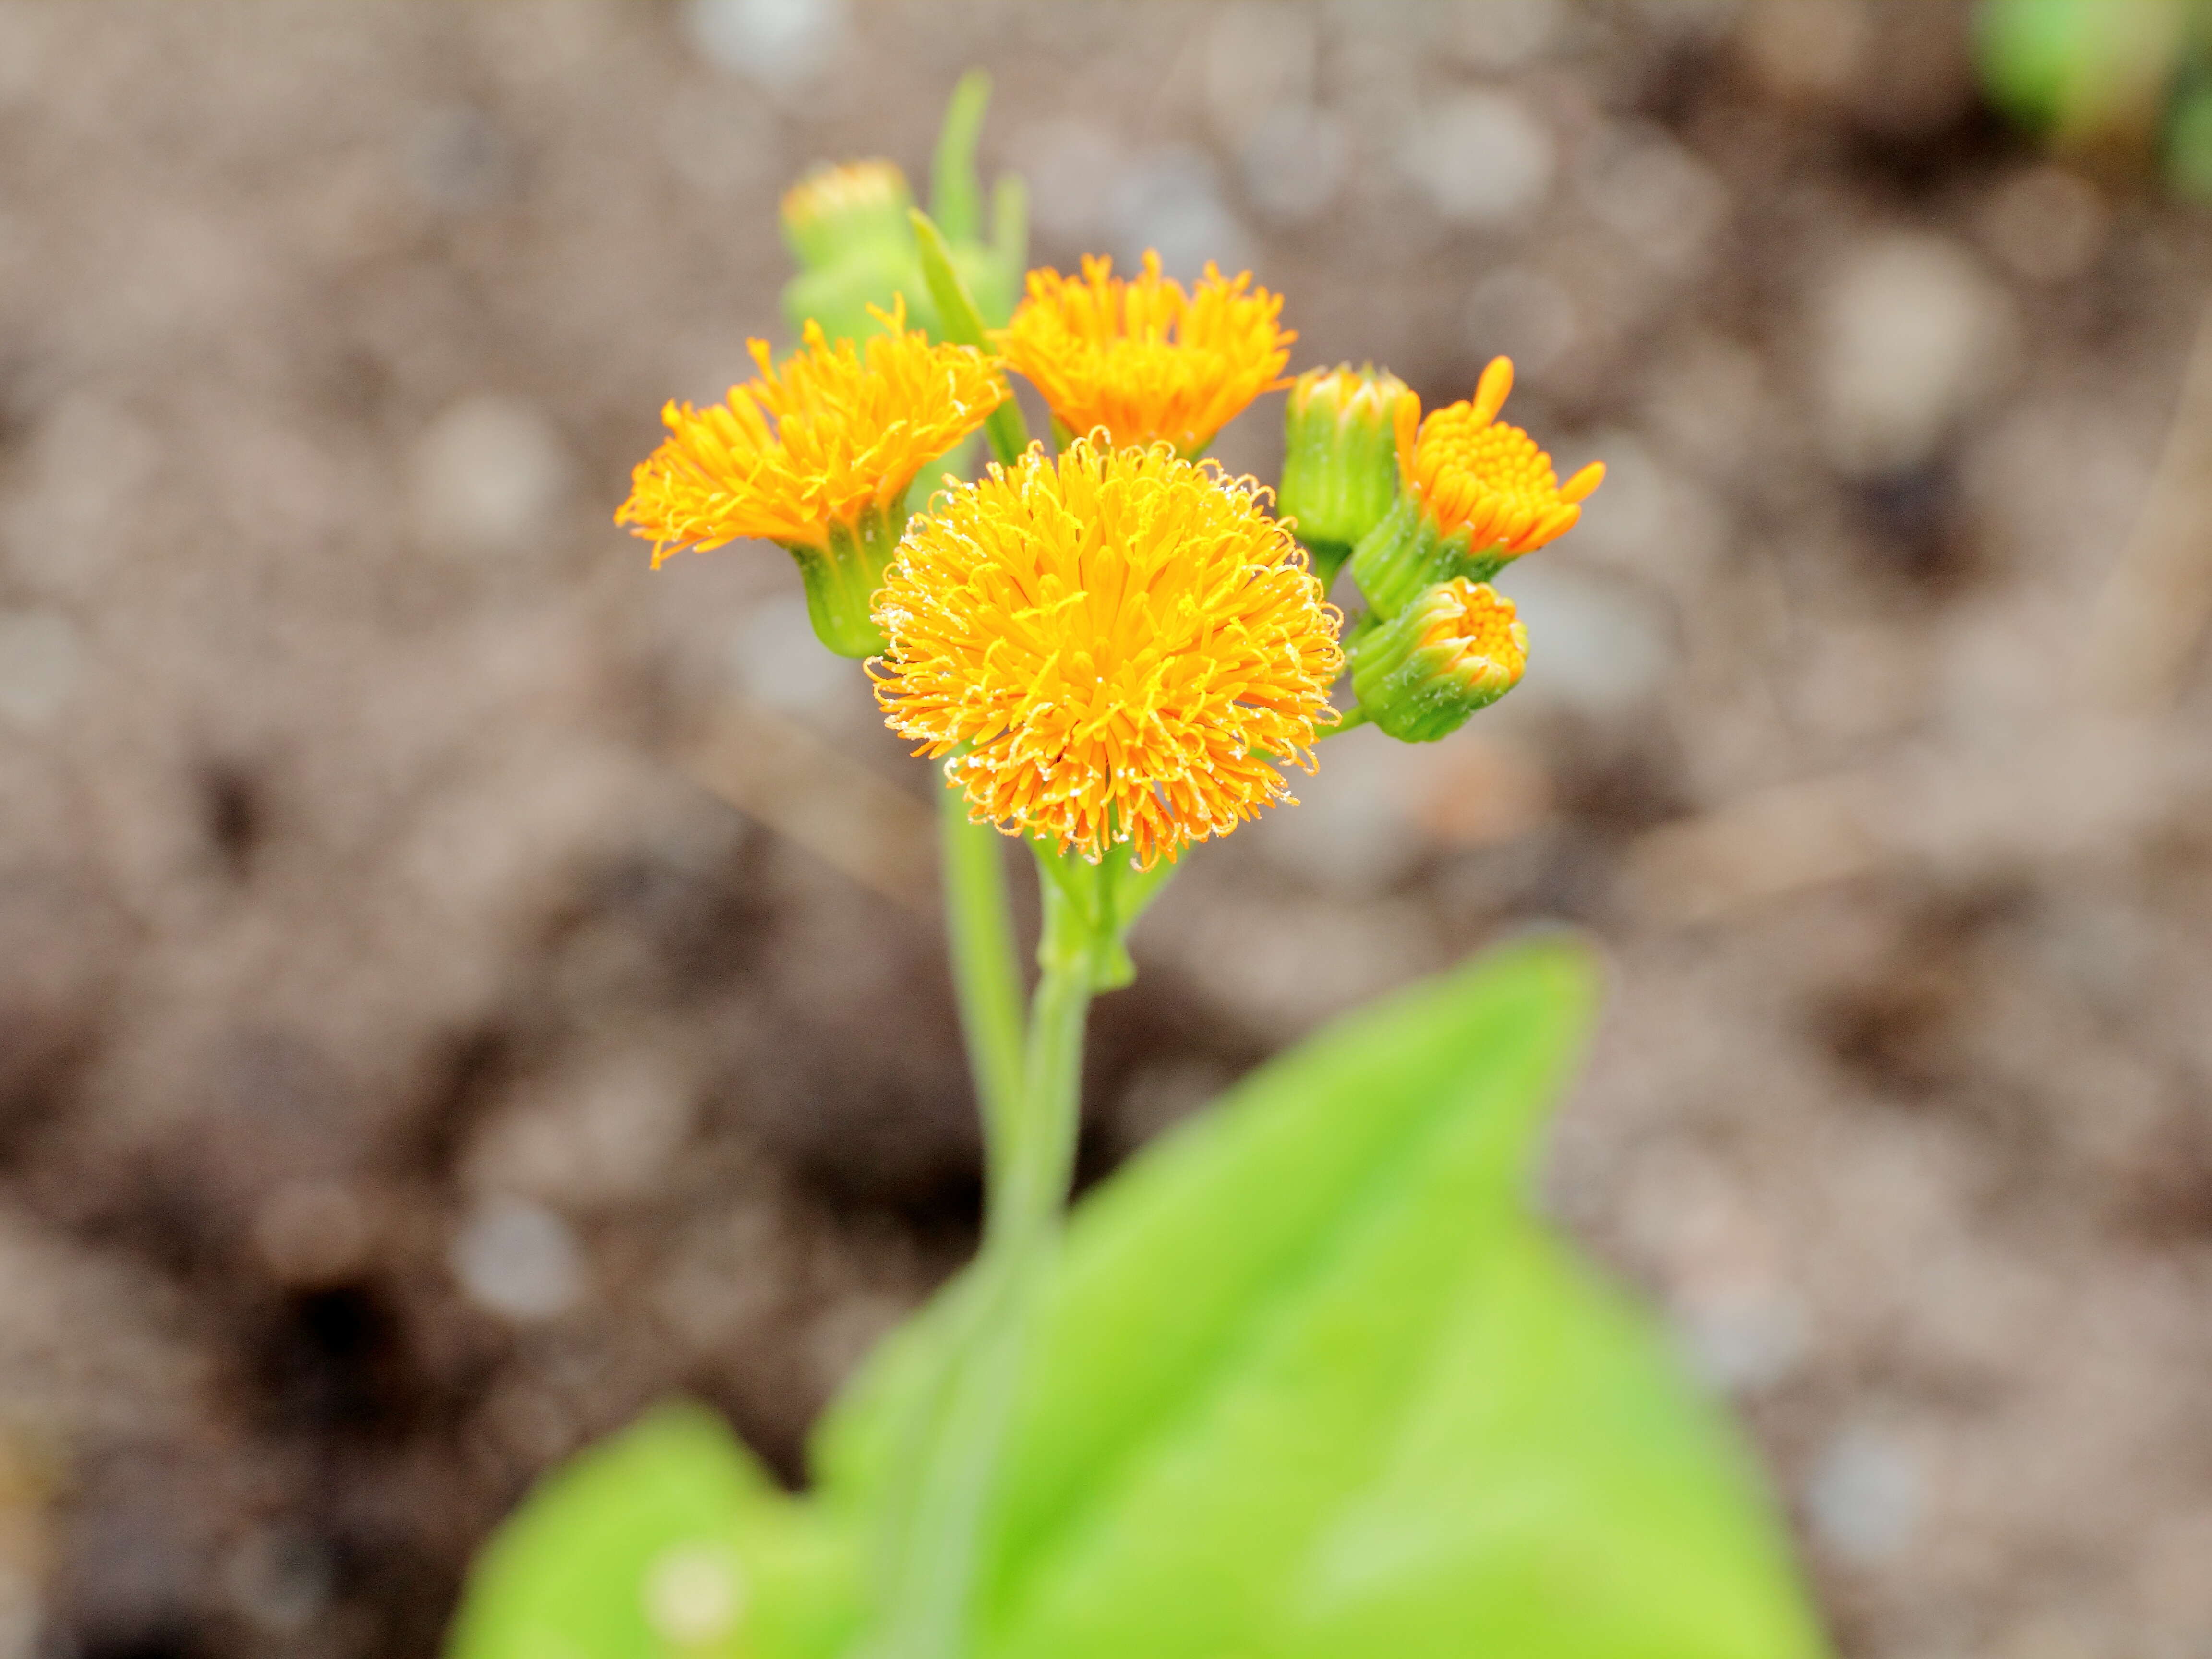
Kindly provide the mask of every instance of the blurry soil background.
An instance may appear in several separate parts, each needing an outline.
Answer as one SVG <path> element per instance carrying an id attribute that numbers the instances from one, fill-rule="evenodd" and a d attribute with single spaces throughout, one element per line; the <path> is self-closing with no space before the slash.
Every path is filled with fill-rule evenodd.
<path id="1" fill-rule="evenodd" d="M 708 1399 L 794 1480 L 806 1425 L 860 1355 L 971 1248 L 978 1155 L 934 926 L 928 772 L 880 729 L 857 671 L 816 650 L 787 558 L 754 545 L 648 569 L 610 517 L 669 397 L 709 400 L 744 374 L 747 334 L 780 335 L 777 193 L 815 161 L 884 153 L 917 175 L 957 71 L 996 75 L 984 161 L 1030 179 L 1039 263 L 1157 246 L 1185 275 L 1211 256 L 1285 293 L 1299 366 L 1371 356 L 1444 400 L 1502 350 L 1521 365 L 1513 417 L 1612 474 L 1577 534 L 1509 575 L 1534 639 L 1524 688 L 1451 741 L 1418 750 L 1350 735 L 1287 811 L 1196 856 L 1139 937 L 1140 981 L 1101 1006 L 1085 1133 L 1089 1177 L 1325 1018 L 1532 922 L 1565 919 L 1605 941 L 1616 984 L 1595 1063 L 1557 1131 L 1546 1200 L 1565 1224 L 1657 1304 L 1761 1442 L 1846 1655 L 1887 1659 L 2202 1659 L 2212 1640 L 2212 712 L 2189 653 L 2203 611 L 2212 361 L 2184 395 L 2212 234 L 2111 157 L 2062 170 L 1978 101 L 1963 9 L 1940 4 L 855 5 L 825 0 L 702 0 L 694 5 L 33 6 L 0 9 L 0 1656 L 420 1656 L 433 1651 L 470 1552 L 539 1471 L 673 1389 Z M 1280 407 L 1267 401 L 1221 446 L 1232 466 L 1273 471 Z"/>

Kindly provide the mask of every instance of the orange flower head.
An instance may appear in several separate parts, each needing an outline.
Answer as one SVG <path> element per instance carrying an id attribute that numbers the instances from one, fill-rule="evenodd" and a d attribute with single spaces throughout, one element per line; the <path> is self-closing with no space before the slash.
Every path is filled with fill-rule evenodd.
<path id="1" fill-rule="evenodd" d="M 760 376 L 731 390 L 726 403 L 704 410 L 671 402 L 662 413 L 670 434 L 633 472 L 633 489 L 615 519 L 654 543 L 654 564 L 686 548 L 706 550 L 748 536 L 774 540 L 794 550 L 828 550 L 834 531 L 855 535 L 865 515 L 894 516 L 916 473 L 979 425 L 1007 392 L 993 360 L 970 346 L 937 343 L 906 328 L 902 301 L 878 314 L 889 330 L 858 347 L 848 339 L 830 344 L 817 324 L 807 324 L 800 349 L 778 368 L 765 340 L 748 342 Z"/>
<path id="2" fill-rule="evenodd" d="M 911 525 L 877 599 L 874 618 L 890 644 L 873 672 L 890 726 L 946 764 L 948 785 L 964 791 L 971 817 L 1099 860 L 1121 844 L 1146 868 L 1290 798 L 1280 764 L 1311 766 L 1316 725 L 1334 720 L 1326 696 L 1341 665 L 1339 622 L 1291 534 L 1267 512 L 1259 486 L 1176 456 L 1170 444 L 1119 449 L 1102 429 L 1050 458 L 1037 446 L 1014 465 L 941 494 Z"/>
<path id="3" fill-rule="evenodd" d="M 1025 296 L 998 340 L 1008 362 L 1036 386 L 1060 427 L 1077 434 L 1103 428 L 1117 447 L 1167 441 L 1184 456 L 1194 456 L 1260 393 L 1277 387 L 1296 334 L 1278 326 L 1281 297 L 1252 286 L 1249 272 L 1227 280 L 1212 263 L 1191 293 L 1162 274 L 1158 252 L 1147 252 L 1139 276 L 1126 280 L 1113 276 L 1110 258 L 1085 256 L 1079 281 L 1047 269 L 1029 272 Z"/>
<path id="4" fill-rule="evenodd" d="M 1499 356 L 1484 370 L 1473 401 L 1451 404 L 1418 421 L 1418 404 L 1401 408 L 1399 414 L 1399 460 L 1404 485 L 1439 532 L 1449 537 L 1468 532 L 1470 547 L 1510 559 L 1540 548 L 1577 523 L 1583 501 L 1596 489 L 1605 475 L 1603 463 L 1592 463 L 1560 484 L 1549 458 L 1522 429 L 1495 420 L 1512 386 L 1511 361 Z"/>

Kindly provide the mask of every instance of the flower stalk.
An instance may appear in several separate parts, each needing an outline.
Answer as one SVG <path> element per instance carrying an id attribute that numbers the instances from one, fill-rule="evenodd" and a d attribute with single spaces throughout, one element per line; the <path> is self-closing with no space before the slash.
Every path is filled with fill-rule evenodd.
<path id="1" fill-rule="evenodd" d="M 984 1522 L 1002 1469 L 1008 1422 L 1060 1238 L 1079 1132 L 1081 1074 L 1089 1006 L 1097 991 L 1128 982 L 1126 928 L 1163 883 L 1165 872 L 1121 872 L 1121 859 L 1094 866 L 1036 847 L 1043 910 L 1037 985 L 1030 1009 L 1018 1088 L 995 1115 L 981 1073 L 991 1152 L 984 1237 L 938 1385 L 936 1410 L 921 1424 L 920 1468 L 900 1536 L 892 1540 L 880 1626 L 865 1651 L 870 1659 L 956 1659 L 971 1650 Z M 1012 965 L 1010 933 L 953 921 L 956 957 L 984 983 L 986 1003 Z M 967 843 L 992 833 L 963 818 L 945 820 L 948 871 L 972 855 Z M 977 1012 L 969 971 L 962 972 L 963 1016 L 973 1030 Z M 964 890 L 969 902 L 979 901 L 979 883 Z"/>

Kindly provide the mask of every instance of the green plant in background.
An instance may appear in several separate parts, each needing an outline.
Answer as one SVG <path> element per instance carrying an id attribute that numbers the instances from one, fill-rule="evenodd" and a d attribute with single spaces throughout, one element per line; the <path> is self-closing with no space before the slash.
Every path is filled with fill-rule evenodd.
<path id="1" fill-rule="evenodd" d="M 2111 150 L 2155 157 L 2171 186 L 2184 193 L 2212 202 L 2212 0 L 1983 0 L 1977 16 L 1977 52 L 1984 83 L 1997 106 L 2069 152 Z"/>
<path id="2" fill-rule="evenodd" d="M 888 721 L 940 763 L 949 947 L 987 1135 L 985 1236 L 975 1261 L 872 1357 L 814 1431 L 806 1494 L 782 1492 L 710 1413 L 671 1404 L 547 1478 L 483 1553 L 452 1636 L 453 1659 L 1332 1659 L 1498 1653 L 1543 1659 L 1808 1659 L 1825 1651 L 1758 1474 L 1723 1419 L 1683 1378 L 1662 1333 L 1528 1212 L 1527 1190 L 1548 1112 L 1579 1056 L 1597 990 L 1588 951 L 1564 938 L 1520 943 L 1353 1016 L 1259 1071 L 1211 1111 L 1146 1150 L 1066 1218 L 1089 1002 L 1133 977 L 1126 935 L 1188 851 L 1288 796 L 1281 769 L 1355 723 L 1410 741 L 1440 738 L 1519 681 L 1528 636 L 1490 580 L 1573 526 L 1601 469 L 1560 483 L 1528 435 L 1496 420 L 1511 380 L 1501 359 L 1470 400 L 1431 412 L 1387 373 L 1316 370 L 1292 388 L 1281 520 L 1260 489 L 1196 458 L 1288 362 L 1278 297 L 1212 271 L 1190 292 L 1159 272 L 1030 273 L 1019 309 L 993 313 L 959 253 L 980 198 L 971 162 L 984 93 L 972 76 L 953 101 L 935 191 L 949 228 L 910 210 L 884 172 L 828 173 L 792 222 L 803 349 L 708 412 L 677 407 L 623 514 L 658 550 L 767 536 L 799 559 L 823 642 L 869 661 Z M 996 830 L 1030 842 L 1043 899 L 1036 986 L 1024 1001 Z M 908 513 L 910 484 L 954 441 L 981 428 L 997 464 Z M 1031 445 L 1001 376 L 1012 366 L 1036 385 L 1066 442 Z M 1293 532 L 1325 570 L 1347 562 L 1367 610 L 1343 629 Z M 1356 702 L 1340 716 L 1326 698 L 1348 662 Z"/>

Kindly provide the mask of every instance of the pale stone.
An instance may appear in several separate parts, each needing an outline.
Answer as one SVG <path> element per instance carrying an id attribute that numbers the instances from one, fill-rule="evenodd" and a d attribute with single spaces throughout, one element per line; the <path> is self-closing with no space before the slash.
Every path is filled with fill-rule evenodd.
<path id="1" fill-rule="evenodd" d="M 1419 120 L 1407 137 L 1400 161 L 1407 175 L 1423 190 L 1438 216 L 1461 225 L 1496 225 L 1522 217 L 1539 206 L 1551 188 L 1556 167 L 1556 145 L 1549 131 L 1516 98 L 1503 92 L 1466 92 L 1449 98 Z"/>
<path id="2" fill-rule="evenodd" d="M 470 1299 L 483 1310 L 514 1321 L 530 1322 L 555 1317 L 577 1304 L 584 1291 L 585 1270 L 580 1249 L 571 1230 L 557 1215 L 544 1207 L 511 1198 L 494 1198 L 479 1207 L 455 1238 L 449 1260 L 455 1277 Z"/>
<path id="3" fill-rule="evenodd" d="M 1898 232 L 1869 239 L 1847 252 L 1817 297 L 1813 321 L 1827 447 L 1835 463 L 1850 472 L 1875 476 L 1905 470 L 1927 461 L 1958 422 L 2002 377 L 2016 330 L 2010 298 L 1963 249 L 1948 240 L 1920 233 Z"/>
<path id="4" fill-rule="evenodd" d="M 694 46 L 713 64 L 774 89 L 816 80 L 834 63 L 849 33 L 845 0 L 690 0 L 681 15 Z"/>
<path id="5" fill-rule="evenodd" d="M 1816 1537 L 1839 1558 L 1855 1565 L 1872 1565 L 1893 1559 L 1911 1545 L 1923 1510 L 1925 1478 L 1919 1461 L 1901 1440 L 1887 1431 L 1866 1424 L 1846 1428 L 1832 1439 L 1818 1461 L 1805 1491 L 1806 1507 Z"/>
<path id="6" fill-rule="evenodd" d="M 82 653 L 77 628 L 67 617 L 51 611 L 0 611 L 0 716 L 19 727 L 36 731 L 50 726 L 64 708 L 81 680 Z"/>
<path id="7" fill-rule="evenodd" d="M 476 394 L 453 404 L 429 424 L 417 440 L 411 459 L 412 504 L 418 536 L 434 550 L 461 556 L 506 556 L 524 552 L 550 530 L 569 482 L 571 465 L 561 437 L 543 410 L 526 400 L 497 394 Z"/>

